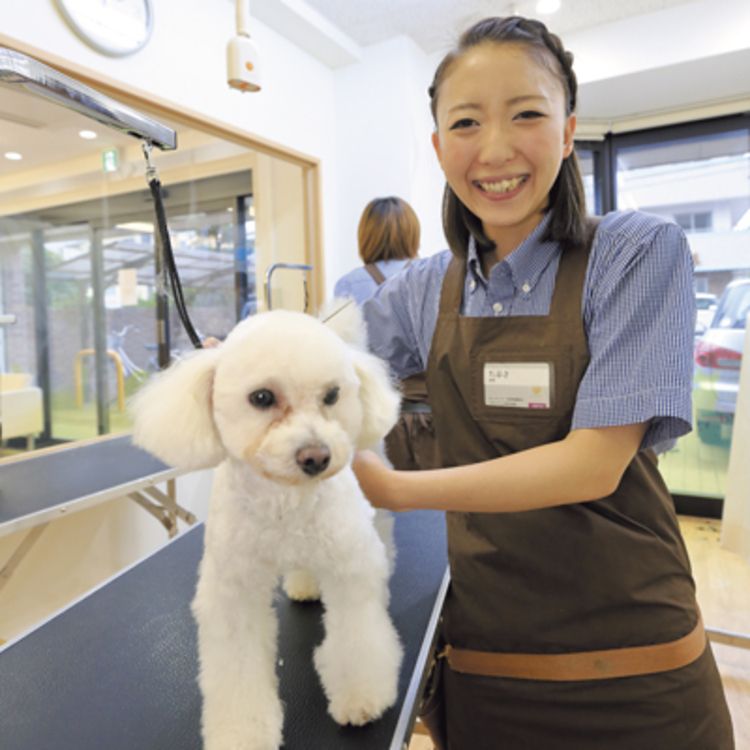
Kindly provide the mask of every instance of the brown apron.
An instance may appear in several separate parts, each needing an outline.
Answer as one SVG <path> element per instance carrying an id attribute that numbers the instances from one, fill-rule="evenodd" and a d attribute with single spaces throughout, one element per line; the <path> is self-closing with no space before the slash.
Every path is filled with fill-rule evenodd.
<path id="1" fill-rule="evenodd" d="M 401 381 L 402 402 L 399 420 L 385 438 L 384 442 L 385 452 L 393 466 L 399 470 L 412 470 L 436 468 L 440 466 L 438 447 L 433 425 L 431 409 L 428 400 L 426 378 L 424 373 L 419 373 Z M 387 279 L 375 264 L 366 264 L 364 268 L 379 286 Z"/>
<path id="2" fill-rule="evenodd" d="M 499 514 L 447 513 L 451 585 L 443 612 L 443 638 L 452 648 L 499 654 L 562 655 L 666 643 L 681 639 L 695 629 L 699 619 L 687 553 L 680 534 L 672 500 L 658 470 L 651 450 L 637 453 L 613 495 L 597 501 L 524 512 Z M 562 253 L 549 315 L 475 318 L 460 316 L 466 265 L 454 257 L 444 278 L 438 319 L 427 370 L 438 442 L 445 467 L 474 463 L 562 439 L 569 432 L 578 386 L 590 359 L 580 303 L 590 248 L 569 248 Z M 620 679 L 556 679 L 469 674 L 441 663 L 448 750 L 728 750 L 733 747 L 731 724 L 711 651 L 701 643 L 698 658 L 678 669 Z M 486 405 L 484 363 L 545 363 L 551 374 L 549 409 Z"/>

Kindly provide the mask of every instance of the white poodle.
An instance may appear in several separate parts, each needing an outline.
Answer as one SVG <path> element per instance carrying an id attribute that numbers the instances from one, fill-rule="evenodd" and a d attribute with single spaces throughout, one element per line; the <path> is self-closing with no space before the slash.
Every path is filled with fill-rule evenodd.
<path id="1" fill-rule="evenodd" d="M 355 450 L 378 442 L 398 419 L 399 395 L 390 382 L 385 364 L 365 351 L 362 342 L 348 343 L 332 329 L 364 331 L 354 304 L 328 325 L 311 316 L 282 310 L 258 314 L 238 324 L 219 348 L 200 350 L 157 376 L 134 398 L 134 441 L 170 465 L 191 469 L 216 466 L 197 590 L 192 607 L 198 626 L 203 738 L 206 750 L 276 750 L 282 743 L 283 712 L 277 689 L 277 622 L 271 601 L 280 576 L 285 574 L 285 590 L 293 599 L 323 598 L 326 636 L 314 653 L 314 663 L 327 698 L 329 713 L 338 724 L 362 725 L 378 717 L 395 702 L 402 648 L 388 613 L 389 552 L 374 525 L 375 512 L 365 499 L 349 466 Z"/>

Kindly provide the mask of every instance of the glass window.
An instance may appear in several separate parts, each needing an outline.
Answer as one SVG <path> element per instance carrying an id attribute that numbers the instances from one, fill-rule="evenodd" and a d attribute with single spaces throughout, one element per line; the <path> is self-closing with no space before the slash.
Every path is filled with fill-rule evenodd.
<path id="1" fill-rule="evenodd" d="M 618 207 L 640 209 L 678 223 L 686 232 L 694 259 L 697 313 L 694 359 L 694 430 L 663 457 L 660 466 L 672 493 L 723 498 L 737 397 L 746 312 L 750 306 L 750 132 L 746 120 L 738 125 L 705 125 L 676 128 L 651 135 L 646 133 L 615 138 Z"/>
<path id="2" fill-rule="evenodd" d="M 595 172 L 594 153 L 588 148 L 576 146 L 576 151 L 583 180 L 586 202 L 587 211 L 590 215 L 596 213 L 597 202 L 595 184 Z"/>

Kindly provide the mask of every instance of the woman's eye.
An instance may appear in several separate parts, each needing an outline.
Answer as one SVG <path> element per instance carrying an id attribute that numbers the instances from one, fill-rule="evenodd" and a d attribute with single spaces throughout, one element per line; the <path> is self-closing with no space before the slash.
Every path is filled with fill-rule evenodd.
<path id="1" fill-rule="evenodd" d="M 260 389 L 251 393 L 248 398 L 249 402 L 255 407 L 261 409 L 267 409 L 273 406 L 276 402 L 275 394 L 270 389 Z"/>
<path id="2" fill-rule="evenodd" d="M 529 110 L 518 113 L 516 116 L 516 119 L 529 120 L 544 117 L 544 114 L 540 112 L 532 110 Z"/>
<path id="3" fill-rule="evenodd" d="M 323 403 L 328 406 L 332 406 L 338 401 L 339 397 L 339 387 L 335 386 L 328 390 L 325 395 L 323 399 Z"/>
<path id="4" fill-rule="evenodd" d="M 476 120 L 469 118 L 462 118 L 451 125 L 449 129 L 451 130 L 464 129 L 472 126 L 477 124 Z"/>

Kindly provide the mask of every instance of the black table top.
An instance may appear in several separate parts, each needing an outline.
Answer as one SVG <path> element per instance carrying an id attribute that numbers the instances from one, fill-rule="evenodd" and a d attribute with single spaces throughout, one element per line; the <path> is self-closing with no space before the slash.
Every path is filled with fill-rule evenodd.
<path id="1" fill-rule="evenodd" d="M 29 634 L 0 651 L 0 747 L 5 750 L 199 750 L 201 698 L 197 683 L 196 632 L 189 605 L 193 596 L 203 541 L 203 525 L 191 530 Z M 416 709 L 415 687 L 421 676 L 424 643 L 432 639 L 431 624 L 447 564 L 443 513 L 417 512 L 397 516 L 395 530 L 397 561 L 391 584 L 391 612 L 405 649 L 397 704 L 375 723 L 361 728 L 341 728 L 328 716 L 323 692 L 312 664 L 312 650 L 322 639 L 321 605 L 292 603 L 279 593 L 276 604 L 280 619 L 279 652 L 280 691 L 286 708 L 284 750 L 377 750 L 400 747 L 405 722 Z"/>
<path id="2" fill-rule="evenodd" d="M 21 518 L 38 516 L 47 511 L 72 503 L 84 504 L 87 498 L 106 498 L 127 494 L 130 485 L 174 470 L 133 444 L 129 433 L 67 446 L 48 452 L 33 453 L 26 457 L 0 464 L 0 527 Z"/>

